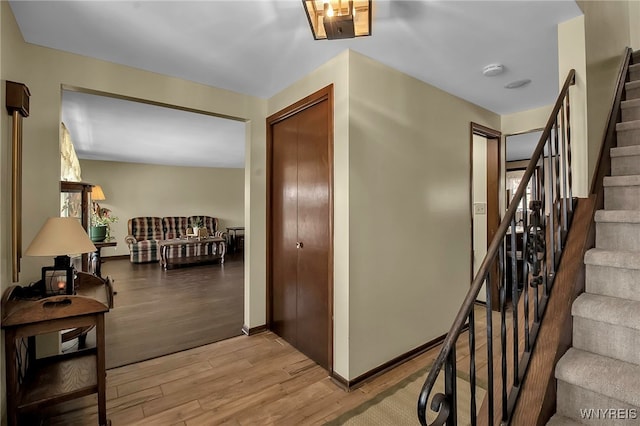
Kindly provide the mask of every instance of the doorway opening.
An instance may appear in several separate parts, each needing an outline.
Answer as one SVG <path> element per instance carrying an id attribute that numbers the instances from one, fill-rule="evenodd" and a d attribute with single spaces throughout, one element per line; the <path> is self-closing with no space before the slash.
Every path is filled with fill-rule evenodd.
<path id="1" fill-rule="evenodd" d="M 106 316 L 106 360 L 108 368 L 134 363 L 240 335 L 244 317 L 244 253 L 226 253 L 222 262 L 222 249 L 211 245 L 180 244 L 160 251 L 159 241 L 199 239 L 231 227 L 241 227 L 244 223 L 244 207 L 247 124 L 244 119 L 88 89 L 62 85 L 61 90 L 61 121 L 68 130 L 68 144 L 60 144 L 73 150 L 77 159 L 71 163 L 62 149 L 61 179 L 81 181 L 91 187 L 101 185 L 103 197 L 86 200 L 91 208 L 84 208 L 85 213 L 95 221 L 94 213 L 109 211 L 109 217 L 118 219 L 110 224 L 112 240 L 96 243 L 103 245 L 100 259 L 105 262 L 100 271 L 103 277 L 111 276 L 116 291 L 115 306 Z M 134 224 L 149 224 L 149 235 L 127 238 Z M 163 257 L 172 261 L 181 267 L 165 270 L 160 262 Z M 150 249 L 141 256 L 137 242 Z M 196 238 L 194 228 L 199 228 Z"/>
<path id="2" fill-rule="evenodd" d="M 500 223 L 500 198 L 501 186 L 500 181 L 501 167 L 500 132 L 475 123 L 471 123 L 471 149 L 470 185 L 471 258 L 470 273 L 472 281 L 483 259 Z M 498 264 L 491 267 L 489 283 L 490 281 L 491 285 L 490 293 L 492 306 L 496 309 L 499 305 L 499 295 Z M 486 302 L 486 290 L 482 289 L 477 297 L 479 301 Z"/>

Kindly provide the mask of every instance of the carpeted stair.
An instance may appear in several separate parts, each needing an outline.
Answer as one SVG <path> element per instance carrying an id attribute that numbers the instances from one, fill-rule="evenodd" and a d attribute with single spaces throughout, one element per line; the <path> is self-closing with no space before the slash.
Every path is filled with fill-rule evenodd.
<path id="1" fill-rule="evenodd" d="M 596 247 L 585 255 L 586 274 L 586 291 L 576 299 L 572 307 L 573 323 L 573 347 L 561 358 L 556 367 L 557 389 L 557 412 L 547 424 L 553 426 L 592 425 L 620 425 L 627 426 L 640 424 L 640 54 L 635 51 L 629 71 L 629 81 L 626 85 L 626 99 L 621 103 L 622 121 L 616 126 L 618 147 L 611 150 L 612 176 L 604 178 L 605 210 L 596 212 Z"/>

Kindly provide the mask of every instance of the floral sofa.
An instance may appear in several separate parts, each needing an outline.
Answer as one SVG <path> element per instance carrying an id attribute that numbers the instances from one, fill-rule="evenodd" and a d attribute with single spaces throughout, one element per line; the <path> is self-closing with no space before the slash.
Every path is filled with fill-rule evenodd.
<path id="1" fill-rule="evenodd" d="M 192 228 L 195 224 L 199 224 L 206 229 L 209 236 L 225 238 L 225 234 L 218 230 L 218 219 L 210 216 L 202 216 L 174 217 L 135 217 L 128 220 L 128 234 L 124 239 L 130 250 L 130 261 L 134 263 L 157 262 L 162 258 L 158 241 L 185 237 L 189 228 Z M 192 256 L 196 253 L 215 251 L 217 246 L 196 241 L 190 244 L 186 243 L 181 246 L 170 247 L 167 254 L 168 258 Z"/>

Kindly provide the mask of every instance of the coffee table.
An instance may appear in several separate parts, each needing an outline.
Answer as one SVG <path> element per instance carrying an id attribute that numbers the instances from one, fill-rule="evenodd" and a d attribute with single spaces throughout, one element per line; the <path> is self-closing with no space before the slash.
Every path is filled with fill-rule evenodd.
<path id="1" fill-rule="evenodd" d="M 170 266 L 195 264 L 213 261 L 219 259 L 221 265 L 224 264 L 224 257 L 226 250 L 226 242 L 224 238 L 218 237 L 208 237 L 204 238 L 188 237 L 178 238 L 158 241 L 161 255 L 161 264 L 165 270 Z M 179 256 L 168 256 L 169 247 L 178 247 L 184 253 Z"/>

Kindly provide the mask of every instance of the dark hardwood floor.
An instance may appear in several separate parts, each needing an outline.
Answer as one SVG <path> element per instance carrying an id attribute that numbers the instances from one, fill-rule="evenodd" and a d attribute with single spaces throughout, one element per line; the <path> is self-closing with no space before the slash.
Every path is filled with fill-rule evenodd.
<path id="1" fill-rule="evenodd" d="M 117 293 L 114 298 L 115 307 L 106 316 L 106 360 L 108 369 L 193 348 L 242 334 L 244 298 L 244 263 L 241 254 L 227 256 L 224 266 L 217 263 L 183 267 L 164 271 L 158 263 L 142 264 L 133 264 L 124 259 L 111 260 L 107 258 L 102 267 L 102 276 L 110 276 L 114 282 L 114 289 Z"/>

